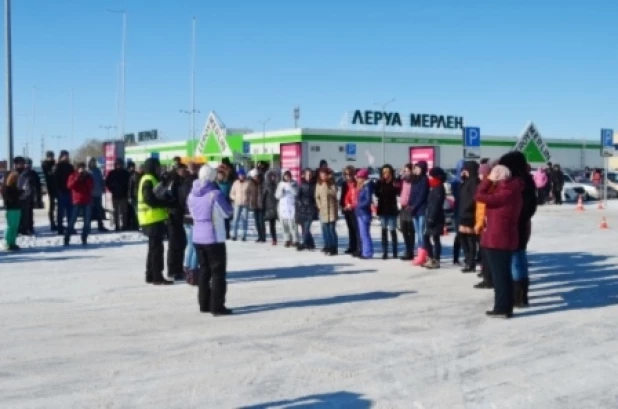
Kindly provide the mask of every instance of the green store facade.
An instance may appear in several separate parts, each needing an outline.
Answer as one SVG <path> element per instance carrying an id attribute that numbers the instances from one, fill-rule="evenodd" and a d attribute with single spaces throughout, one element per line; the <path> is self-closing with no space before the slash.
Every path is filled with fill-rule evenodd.
<path id="1" fill-rule="evenodd" d="M 243 163 L 250 166 L 254 161 L 265 160 L 277 167 L 289 168 L 296 167 L 317 167 L 321 159 L 327 160 L 331 168 L 340 169 L 348 165 L 359 167 L 378 166 L 384 161 L 398 168 L 411 160 L 421 158 L 446 168 L 454 167 L 457 161 L 463 157 L 462 134 L 440 134 L 425 132 L 386 132 L 348 129 L 322 129 L 302 128 L 254 133 L 249 130 L 225 128 L 215 114 L 211 112 L 199 139 L 185 141 L 133 146 L 125 148 L 125 157 L 139 163 L 154 155 L 158 155 L 163 164 L 169 164 L 176 155 L 188 160 L 194 157 L 207 163 L 219 164 L 225 156 L 237 163 Z M 566 140 L 545 138 L 545 149 L 540 149 L 536 140 L 531 140 L 521 150 L 533 165 L 543 164 L 549 160 L 568 168 L 581 168 L 585 166 L 602 166 L 603 160 L 600 155 L 600 144 L 574 140 Z M 482 136 L 480 157 L 496 158 L 514 149 L 520 137 Z M 542 151 L 549 152 L 549 159 Z M 434 155 L 430 159 L 422 155 Z"/>

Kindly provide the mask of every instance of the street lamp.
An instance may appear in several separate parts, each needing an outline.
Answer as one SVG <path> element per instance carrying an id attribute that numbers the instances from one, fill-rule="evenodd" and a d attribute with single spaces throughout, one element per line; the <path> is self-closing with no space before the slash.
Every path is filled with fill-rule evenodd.
<path id="1" fill-rule="evenodd" d="M 122 54 L 121 61 L 121 72 L 120 95 L 121 103 L 118 109 L 118 114 L 120 121 L 119 125 L 120 127 L 121 135 L 120 139 L 124 138 L 125 120 L 125 113 L 126 111 L 125 106 L 126 96 L 125 92 L 126 80 L 126 37 L 127 15 L 126 11 L 122 10 L 112 10 L 108 9 L 107 12 L 115 14 L 122 14 L 122 39 L 121 50 Z"/>
<path id="2" fill-rule="evenodd" d="M 99 126 L 99 128 L 104 129 L 107 131 L 107 140 L 109 140 L 109 131 L 112 129 L 117 129 L 117 127 L 112 125 L 101 125 L 103 126 Z"/>
<path id="3" fill-rule="evenodd" d="M 195 145 L 195 114 L 197 114 L 201 113 L 200 111 L 195 109 L 190 109 L 192 110 L 179 110 L 180 113 L 189 115 L 190 121 L 190 135 L 192 142 L 193 145 L 191 157 L 193 158 L 195 155 L 196 146 Z"/>
<path id="4" fill-rule="evenodd" d="M 12 83 L 12 75 L 11 26 L 11 4 L 10 0 L 5 0 L 5 58 L 6 70 L 5 74 L 6 78 L 6 103 L 7 145 L 6 159 L 9 169 L 13 166 L 14 148 L 13 121 L 13 106 Z"/>
<path id="5" fill-rule="evenodd" d="M 267 119 L 262 121 L 257 121 L 262 124 L 262 128 L 263 132 L 262 137 L 262 142 L 263 154 L 267 153 L 266 152 L 266 148 L 265 147 L 266 143 L 265 138 L 265 134 L 266 124 L 272 119 L 270 118 Z"/>
<path id="6" fill-rule="evenodd" d="M 383 167 L 386 162 L 385 147 L 385 133 L 386 119 L 384 116 L 382 124 L 382 165 Z M 382 113 L 384 113 L 386 109 L 387 106 L 394 102 L 395 102 L 395 98 L 394 98 L 383 104 L 381 104 Z M 378 103 L 374 103 L 374 104 L 379 105 Z"/>

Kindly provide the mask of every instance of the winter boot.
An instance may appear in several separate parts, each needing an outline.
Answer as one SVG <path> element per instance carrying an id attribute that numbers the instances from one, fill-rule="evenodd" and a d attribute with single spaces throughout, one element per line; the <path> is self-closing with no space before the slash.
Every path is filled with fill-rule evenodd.
<path id="1" fill-rule="evenodd" d="M 391 231 L 391 238 L 393 257 L 395 260 L 398 256 L 398 245 L 397 232 L 395 231 Z"/>
<path id="2" fill-rule="evenodd" d="M 440 262 L 434 259 L 429 259 L 424 265 L 425 268 L 430 269 L 439 269 L 440 267 Z"/>
<path id="3" fill-rule="evenodd" d="M 529 285 L 529 278 L 525 278 L 527 279 L 522 280 L 522 303 L 524 307 L 528 307 L 529 305 L 528 295 Z"/>
<path id="4" fill-rule="evenodd" d="M 383 256 L 382 254 L 382 259 L 384 260 L 388 259 L 388 233 L 387 229 L 382 229 L 381 236 L 382 248 Z"/>
<path id="5" fill-rule="evenodd" d="M 513 284 L 513 306 L 516 308 L 523 308 L 523 285 L 522 281 L 514 281 Z"/>
<path id="6" fill-rule="evenodd" d="M 427 259 L 427 253 L 425 249 L 423 248 L 419 248 L 417 253 L 417 257 L 413 260 L 412 265 L 417 266 L 421 266 L 426 263 Z"/>

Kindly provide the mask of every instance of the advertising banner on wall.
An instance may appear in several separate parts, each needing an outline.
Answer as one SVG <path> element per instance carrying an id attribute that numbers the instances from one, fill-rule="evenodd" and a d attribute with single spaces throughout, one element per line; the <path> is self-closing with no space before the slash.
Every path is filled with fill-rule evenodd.
<path id="1" fill-rule="evenodd" d="M 411 164 L 415 164 L 420 161 L 425 161 L 428 165 L 428 170 L 435 166 L 439 166 L 438 151 L 438 147 L 432 146 L 414 146 L 410 148 L 409 155 Z"/>
<path id="2" fill-rule="evenodd" d="M 286 143 L 280 144 L 280 150 L 281 168 L 290 171 L 292 175 L 293 180 L 300 182 L 301 177 L 302 149 L 302 143 L 298 142 L 294 143 Z"/>
<path id="3" fill-rule="evenodd" d="M 125 144 L 121 141 L 108 141 L 103 143 L 104 167 L 103 171 L 105 176 L 112 170 L 113 170 L 115 162 L 117 158 L 123 158 L 124 154 L 124 148 Z"/>

